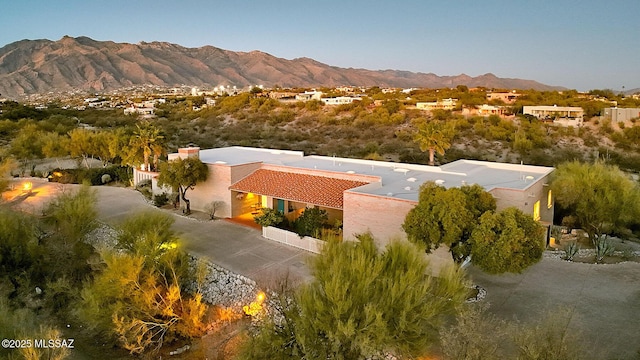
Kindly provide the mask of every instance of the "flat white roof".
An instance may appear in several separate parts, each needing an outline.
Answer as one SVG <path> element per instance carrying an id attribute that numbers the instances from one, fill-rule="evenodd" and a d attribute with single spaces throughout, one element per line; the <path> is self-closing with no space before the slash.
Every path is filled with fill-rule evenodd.
<path id="1" fill-rule="evenodd" d="M 414 201 L 418 201 L 419 188 L 424 182 L 433 181 L 445 187 L 458 187 L 464 185 L 478 184 L 488 191 L 497 188 L 505 188 L 523 191 L 552 172 L 555 168 L 549 167 L 468 160 L 460 160 L 437 167 L 424 165 L 320 156 L 306 156 L 300 151 L 238 147 L 227 147 L 214 149 L 200 150 L 200 158 L 203 162 L 213 164 L 225 164 L 230 166 L 258 162 L 270 164 L 343 173 L 374 176 L 380 179 L 380 186 L 363 186 L 349 191 L 396 198 Z"/>

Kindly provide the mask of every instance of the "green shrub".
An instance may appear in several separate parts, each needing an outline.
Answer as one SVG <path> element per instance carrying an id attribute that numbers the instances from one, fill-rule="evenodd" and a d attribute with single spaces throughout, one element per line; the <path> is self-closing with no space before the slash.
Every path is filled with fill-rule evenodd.
<path id="1" fill-rule="evenodd" d="M 299 218 L 295 220 L 293 225 L 297 233 L 301 236 L 310 236 L 318 238 L 322 227 L 328 220 L 328 216 L 326 211 L 316 207 L 305 209 Z"/>
<path id="2" fill-rule="evenodd" d="M 114 165 L 109 167 L 101 168 L 97 168 L 59 169 L 54 169 L 50 178 L 51 183 L 52 182 L 80 184 L 87 182 L 93 185 L 102 185 L 111 181 L 121 181 L 126 183 L 131 179 L 128 171 L 128 167 Z"/>
<path id="3" fill-rule="evenodd" d="M 280 224 L 284 221 L 284 215 L 280 211 L 270 208 L 262 208 L 261 210 L 262 214 L 254 216 L 254 221 L 258 224 L 264 227 L 272 226 L 276 226 Z"/>
<path id="4" fill-rule="evenodd" d="M 169 200 L 168 195 L 165 193 L 161 193 L 163 194 L 157 194 L 153 196 L 153 204 L 157 207 L 161 207 L 167 204 Z"/>

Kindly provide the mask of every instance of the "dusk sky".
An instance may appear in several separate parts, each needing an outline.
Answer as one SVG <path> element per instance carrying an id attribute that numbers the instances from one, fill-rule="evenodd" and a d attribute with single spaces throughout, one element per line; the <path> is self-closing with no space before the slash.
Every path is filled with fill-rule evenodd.
<path id="1" fill-rule="evenodd" d="M 188 47 L 212 46 L 235 51 L 259 50 L 286 59 L 308 57 L 333 66 L 373 69 L 391 69 L 430 73 L 442 76 L 464 74 L 472 76 L 493 73 L 500 77 L 527 79 L 580 90 L 600 89 L 627 90 L 640 87 L 640 0 L 630 0 L 483 1 L 377 0 L 308 1 L 300 0 L 242 1 L 190 0 L 176 1 L 154 0 L 105 1 L 83 0 L 4 0 L 0 12 L 0 47 L 22 39 L 41 39 L 58 40 L 65 35 L 90 37 L 96 40 L 135 43 L 142 41 L 165 41 Z"/>

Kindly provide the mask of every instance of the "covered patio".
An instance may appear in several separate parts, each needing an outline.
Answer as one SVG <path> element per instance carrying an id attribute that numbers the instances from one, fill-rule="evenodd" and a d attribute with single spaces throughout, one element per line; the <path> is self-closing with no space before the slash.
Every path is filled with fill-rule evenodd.
<path id="1" fill-rule="evenodd" d="M 281 212 L 290 221 L 295 220 L 307 207 L 318 207 L 326 211 L 329 217 L 329 222 L 342 221 L 343 199 L 344 191 L 367 184 L 366 182 L 293 172 L 259 169 L 229 187 L 232 192 L 232 218 L 256 215 L 262 207 L 272 208 Z"/>

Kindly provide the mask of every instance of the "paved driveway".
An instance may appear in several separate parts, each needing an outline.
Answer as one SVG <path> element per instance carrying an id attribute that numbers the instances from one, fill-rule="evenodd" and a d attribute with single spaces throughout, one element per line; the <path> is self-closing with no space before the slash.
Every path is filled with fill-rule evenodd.
<path id="1" fill-rule="evenodd" d="M 288 274 L 292 279 L 309 280 L 310 276 L 305 260 L 311 253 L 262 238 L 260 230 L 231 223 L 225 220 L 201 221 L 175 215 L 174 229 L 182 239 L 186 251 L 196 256 L 205 258 L 236 273 L 243 275 L 258 281 L 268 281 L 272 278 Z M 97 209 L 101 220 L 111 225 L 118 225 L 134 213 L 142 211 L 163 211 L 146 202 L 142 194 L 131 189 L 107 186 L 93 187 L 97 193 Z M 5 194 L 16 200 L 16 206 L 33 213 L 38 214 L 42 212 L 42 207 L 61 191 L 70 191 L 76 189 L 78 185 L 64 185 L 33 179 L 33 187 L 30 195 L 18 190 Z M 22 180 L 15 183 L 16 190 L 27 180 Z"/>
<path id="2" fill-rule="evenodd" d="M 276 277 L 288 273 L 292 278 L 306 279 L 310 278 L 309 272 L 305 262 L 310 253 L 262 238 L 260 231 L 253 228 L 237 225 L 224 220 L 208 221 L 202 221 L 175 215 L 174 228 L 183 240 L 185 250 L 194 255 L 206 258 L 215 263 L 232 271 L 256 280 L 267 280 L 271 277 Z M 96 187 L 99 199 L 98 204 L 99 217 L 104 221 L 112 225 L 116 225 L 122 222 L 132 213 L 138 211 L 162 211 L 147 203 L 141 194 L 133 190 L 114 187 Z"/>
<path id="3" fill-rule="evenodd" d="M 582 345 L 586 351 L 585 358 L 598 359 L 637 359 L 636 352 L 640 350 L 640 263 L 626 263 L 607 265 L 572 263 L 551 259 L 545 259 L 520 274 L 489 275 L 474 267 L 470 267 L 469 272 L 475 283 L 484 287 L 487 291 L 486 301 L 490 302 L 490 311 L 508 320 L 515 318 L 526 322 L 537 319 L 548 312 L 561 314 L 560 308 L 570 309 L 571 317 L 567 327 L 569 332 L 581 334 L 585 341 Z"/>

